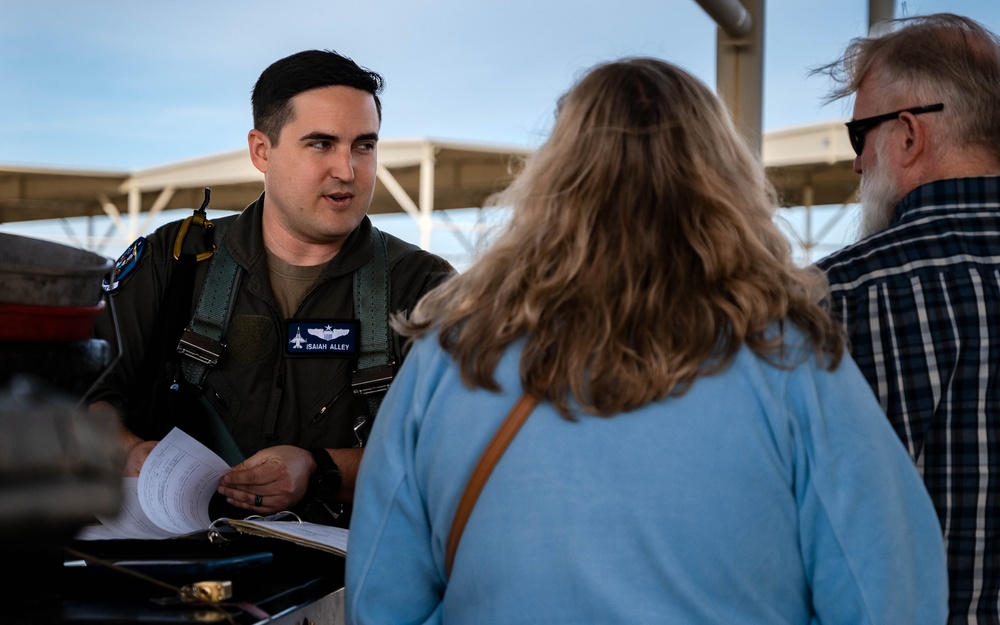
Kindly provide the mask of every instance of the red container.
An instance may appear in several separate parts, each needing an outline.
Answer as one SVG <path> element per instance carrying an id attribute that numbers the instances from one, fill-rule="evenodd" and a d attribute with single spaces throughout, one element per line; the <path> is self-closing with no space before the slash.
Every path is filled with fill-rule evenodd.
<path id="1" fill-rule="evenodd" d="M 0 303 L 0 340 L 9 341 L 72 341 L 92 339 L 95 317 L 105 309 L 105 302 L 101 299 L 97 305 L 87 307 L 43 306 L 7 303 Z"/>

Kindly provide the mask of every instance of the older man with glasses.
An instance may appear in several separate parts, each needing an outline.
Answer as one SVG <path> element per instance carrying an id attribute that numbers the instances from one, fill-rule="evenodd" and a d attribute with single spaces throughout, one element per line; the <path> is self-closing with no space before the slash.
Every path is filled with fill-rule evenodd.
<path id="1" fill-rule="evenodd" d="M 973 20 L 950 14 L 938 14 L 891 21 L 881 35 L 852 40 L 841 60 L 818 69 L 838 81 L 830 100 L 855 95 L 853 120 L 846 125 L 856 156 L 854 168 L 861 176 L 861 240 L 819 262 L 831 282 L 830 307 L 848 331 L 852 353 L 922 475 L 938 511 L 947 550 L 950 580 L 950 624 L 1000 623 L 1000 39 Z"/>

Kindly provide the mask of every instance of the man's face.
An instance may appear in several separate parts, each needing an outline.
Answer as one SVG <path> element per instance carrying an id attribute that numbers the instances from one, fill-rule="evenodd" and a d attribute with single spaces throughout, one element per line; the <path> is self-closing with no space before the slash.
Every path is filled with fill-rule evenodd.
<path id="1" fill-rule="evenodd" d="M 360 90 L 344 86 L 330 86 L 307 91 L 292 97 L 293 117 L 281 130 L 276 146 L 257 131 L 251 131 L 251 151 L 255 152 L 253 134 L 258 133 L 255 164 L 265 175 L 265 212 L 270 211 L 270 221 L 277 223 L 287 234 L 302 242 L 320 244 L 341 243 L 362 221 L 372 200 L 376 176 L 377 142 L 380 123 L 373 95 Z"/>
<path id="2" fill-rule="evenodd" d="M 854 160 L 854 170 L 861 175 L 860 192 L 861 216 L 858 235 L 863 238 L 883 230 L 891 224 L 896 206 L 903 197 L 892 160 L 891 150 L 888 149 L 890 139 L 891 123 L 882 123 L 869 130 L 866 135 L 864 149 Z M 856 95 L 853 115 L 853 119 L 861 119 L 894 110 L 890 105 L 873 96 L 872 81 L 867 79 L 862 83 Z"/>

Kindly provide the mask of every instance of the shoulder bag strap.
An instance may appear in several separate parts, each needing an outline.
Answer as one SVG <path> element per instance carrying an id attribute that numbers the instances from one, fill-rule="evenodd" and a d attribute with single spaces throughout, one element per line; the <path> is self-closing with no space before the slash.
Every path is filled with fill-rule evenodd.
<path id="1" fill-rule="evenodd" d="M 537 404 L 537 398 L 524 393 L 519 399 L 486 448 L 471 476 L 456 510 L 446 548 L 446 571 L 449 577 L 458 545 L 468 519 L 480 494 L 494 467 Z"/>

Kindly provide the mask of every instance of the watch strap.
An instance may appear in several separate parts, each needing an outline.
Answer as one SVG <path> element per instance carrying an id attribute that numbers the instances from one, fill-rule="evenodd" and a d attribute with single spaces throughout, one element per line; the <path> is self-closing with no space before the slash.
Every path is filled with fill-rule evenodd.
<path id="1" fill-rule="evenodd" d="M 339 472 L 339 467 L 333 460 L 325 448 L 310 448 L 306 449 L 311 453 L 317 465 L 317 471 L 322 468 L 336 468 Z"/>
<path id="2" fill-rule="evenodd" d="M 318 499 L 322 499 L 316 491 L 321 479 L 329 479 L 335 474 L 336 488 L 331 494 L 335 494 L 340 488 L 342 484 L 342 477 L 339 467 L 324 448 L 308 448 L 317 465 L 316 470 L 310 478 L 307 496 Z"/>

